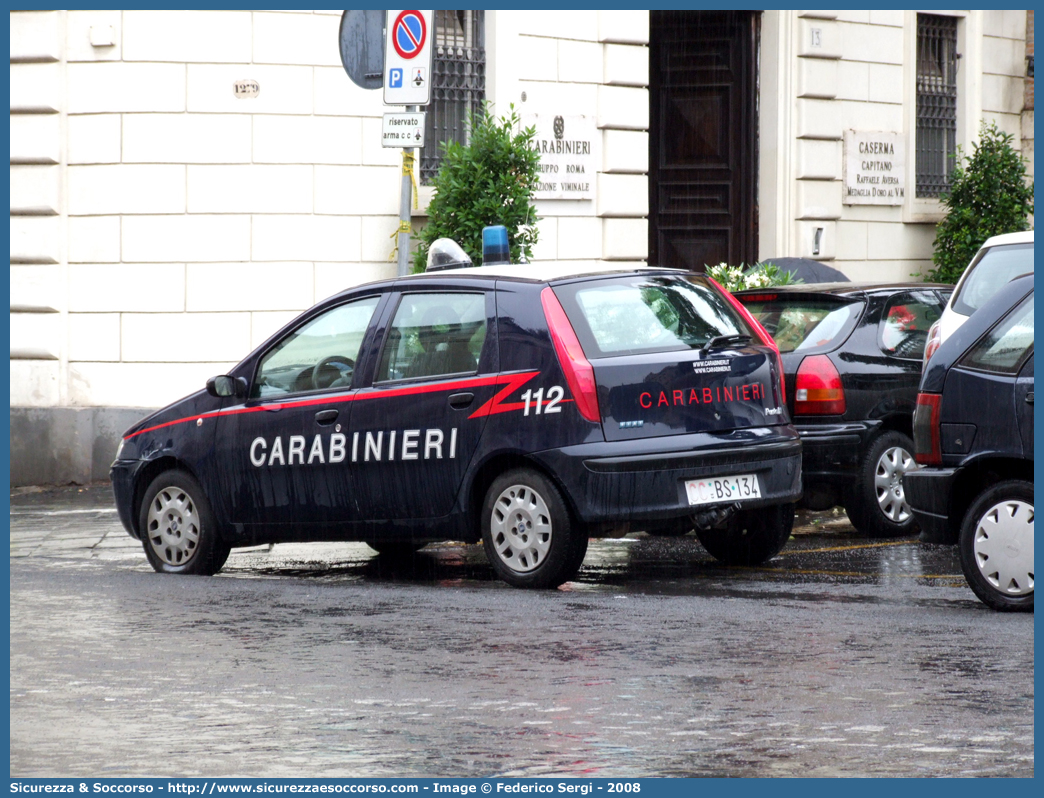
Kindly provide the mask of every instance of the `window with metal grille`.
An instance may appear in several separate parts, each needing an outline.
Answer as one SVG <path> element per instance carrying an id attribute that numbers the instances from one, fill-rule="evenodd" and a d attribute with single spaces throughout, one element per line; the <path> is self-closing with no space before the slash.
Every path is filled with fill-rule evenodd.
<path id="1" fill-rule="evenodd" d="M 468 115 L 480 113 L 485 97 L 484 11 L 480 10 L 435 10 L 432 100 L 427 107 L 425 146 L 421 151 L 421 183 L 430 186 L 441 162 L 442 142 L 454 141 L 463 144 L 467 141 L 466 123 Z"/>
<path id="2" fill-rule="evenodd" d="M 957 18 L 924 14 L 918 14 L 916 87 L 917 91 L 916 148 L 916 196 L 920 198 L 938 197 L 949 189 L 956 151 L 957 67 Z"/>

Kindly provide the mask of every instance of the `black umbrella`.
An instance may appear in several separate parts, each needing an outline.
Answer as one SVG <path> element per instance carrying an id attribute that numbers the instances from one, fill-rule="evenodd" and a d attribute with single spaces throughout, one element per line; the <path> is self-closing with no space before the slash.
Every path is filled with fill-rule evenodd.
<path id="1" fill-rule="evenodd" d="M 836 269 L 826 265 L 821 262 L 806 258 L 788 257 L 765 259 L 760 265 L 774 264 L 782 271 L 790 272 L 794 279 L 799 279 L 806 283 L 850 282 L 849 278 Z"/>

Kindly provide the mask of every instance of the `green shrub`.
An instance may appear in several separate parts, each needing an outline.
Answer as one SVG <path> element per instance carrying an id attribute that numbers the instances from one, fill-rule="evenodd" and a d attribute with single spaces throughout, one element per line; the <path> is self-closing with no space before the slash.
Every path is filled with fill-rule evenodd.
<path id="1" fill-rule="evenodd" d="M 512 105 L 508 116 L 497 119 L 489 113 L 489 108 L 469 120 L 470 140 L 466 146 L 452 141 L 444 145 L 441 166 L 434 181 L 435 193 L 428 207 L 428 222 L 418 235 L 419 245 L 414 257 L 414 272 L 424 271 L 428 247 L 438 238 L 447 237 L 459 243 L 477 265 L 481 263 L 482 247 L 481 233 L 484 226 L 502 224 L 507 228 L 512 263 L 530 257 L 538 236 L 536 210 L 531 201 L 538 182 L 539 153 L 533 148 L 535 127 L 520 129 L 520 120 Z"/>
<path id="2" fill-rule="evenodd" d="M 936 268 L 926 275 L 932 280 L 948 283 L 956 283 L 983 242 L 991 236 L 1028 229 L 1028 217 L 1034 211 L 1032 182 L 1027 183 L 1025 162 L 1011 144 L 1013 136 L 999 131 L 994 123 L 987 126 L 984 122 L 980 128 L 980 138 L 970 158 L 963 155 L 958 148 L 957 162 L 951 176 L 951 190 L 942 200 L 948 212 L 937 229 L 933 259 Z"/>

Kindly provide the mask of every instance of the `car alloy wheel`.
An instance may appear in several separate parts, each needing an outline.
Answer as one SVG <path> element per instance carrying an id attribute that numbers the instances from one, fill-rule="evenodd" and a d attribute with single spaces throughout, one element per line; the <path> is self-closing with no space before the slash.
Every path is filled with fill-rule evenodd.
<path id="1" fill-rule="evenodd" d="M 1033 592 L 1034 512 L 1033 505 L 1020 500 L 1010 499 L 992 505 L 978 518 L 973 539 L 974 562 L 983 578 L 998 591 L 1007 596 L 1023 596 Z"/>
<path id="2" fill-rule="evenodd" d="M 491 533 L 496 554 L 504 564 L 516 572 L 525 573 L 534 570 L 546 559 L 551 548 L 553 529 L 549 508 L 543 497 L 530 486 L 518 484 L 510 486 L 503 490 L 494 502 L 491 521 Z"/>
<path id="3" fill-rule="evenodd" d="M 574 522 L 560 490 L 546 475 L 531 468 L 522 467 L 509 470 L 497 477 L 488 488 L 480 513 L 481 535 L 486 556 L 497 575 L 511 586 L 540 589 L 555 588 L 574 578 L 582 563 L 587 546 L 587 529 Z"/>
<path id="4" fill-rule="evenodd" d="M 182 470 L 169 470 L 156 476 L 145 491 L 138 515 L 140 535 L 146 556 L 155 571 L 165 573 L 211 575 L 221 570 L 232 548 L 221 537 L 206 496 L 201 486 L 192 476 Z"/>
<path id="5" fill-rule="evenodd" d="M 874 481 L 877 504 L 883 514 L 893 523 L 904 524 L 911 516 L 911 509 L 905 498 L 903 479 L 906 473 L 918 468 L 913 456 L 910 452 L 900 446 L 894 446 L 885 450 L 881 455 L 876 465 Z"/>
<path id="6" fill-rule="evenodd" d="M 149 505 L 146 530 L 148 541 L 154 553 L 162 562 L 172 566 L 184 566 L 195 554 L 199 545 L 201 523 L 193 497 L 185 489 L 175 486 L 168 486 L 159 490 Z"/>
<path id="7" fill-rule="evenodd" d="M 905 474 L 918 468 L 911 453 L 914 449 L 912 440 L 902 432 L 889 429 L 871 440 L 863 456 L 858 476 L 845 492 L 844 503 L 849 519 L 858 532 L 869 537 L 890 537 L 913 534 L 917 529 L 917 522 L 906 500 L 903 478 Z"/>

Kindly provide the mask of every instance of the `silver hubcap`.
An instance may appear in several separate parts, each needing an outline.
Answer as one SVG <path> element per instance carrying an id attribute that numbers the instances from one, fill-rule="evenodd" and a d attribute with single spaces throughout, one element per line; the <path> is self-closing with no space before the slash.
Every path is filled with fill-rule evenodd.
<path id="1" fill-rule="evenodd" d="M 903 523 L 911 517 L 910 506 L 906 503 L 902 477 L 908 472 L 918 468 L 912 455 L 901 447 L 891 447 L 884 452 L 878 461 L 874 480 L 877 502 L 882 513 L 894 523 Z"/>
<path id="2" fill-rule="evenodd" d="M 542 564 L 550 549 L 552 536 L 552 527 L 549 510 L 543 498 L 528 485 L 513 485 L 504 490 L 499 496 L 493 506 L 491 521 L 491 535 L 495 550 L 502 562 L 516 572 L 529 572 Z"/>
<path id="3" fill-rule="evenodd" d="M 175 566 L 183 565 L 190 560 L 198 547 L 200 532 L 200 520 L 192 497 L 181 488 L 169 487 L 158 492 L 150 505 L 147 520 L 148 539 L 153 551 L 164 563 Z"/>
<path id="4" fill-rule="evenodd" d="M 975 531 L 973 547 L 975 563 L 985 580 L 1002 594 L 1010 596 L 1022 596 L 1033 592 L 1034 584 L 1033 570 L 1034 544 L 1034 510 L 1032 505 L 1018 500 L 1006 500 L 993 505 L 980 517 Z"/>

